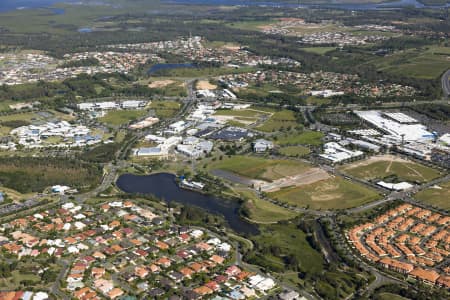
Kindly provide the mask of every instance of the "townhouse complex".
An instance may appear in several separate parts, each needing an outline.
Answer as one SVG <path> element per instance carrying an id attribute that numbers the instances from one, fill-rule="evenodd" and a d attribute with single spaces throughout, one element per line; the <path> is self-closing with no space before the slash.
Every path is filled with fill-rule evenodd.
<path id="1" fill-rule="evenodd" d="M 426 284 L 435 285 L 446 288 L 450 288 L 450 269 L 447 263 L 450 256 L 450 232 L 448 228 L 450 217 L 410 204 L 402 204 L 376 217 L 373 221 L 356 226 L 346 232 L 346 236 L 353 249 L 366 260 L 382 267 L 404 275 L 409 278 L 417 280 Z"/>

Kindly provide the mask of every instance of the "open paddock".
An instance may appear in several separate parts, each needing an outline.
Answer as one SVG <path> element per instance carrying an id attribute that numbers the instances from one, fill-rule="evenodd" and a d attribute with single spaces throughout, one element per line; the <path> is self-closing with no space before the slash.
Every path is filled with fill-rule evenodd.
<path id="1" fill-rule="evenodd" d="M 375 191 L 367 188 L 361 185 L 350 182 L 339 177 L 334 177 L 324 180 L 318 181 L 312 184 L 295 187 L 287 187 L 275 192 L 269 193 L 269 197 L 273 198 L 291 205 L 302 207 L 308 207 L 311 209 L 323 209 L 327 210 L 340 209 L 345 209 L 362 205 L 379 199 L 380 195 Z"/>
<path id="2" fill-rule="evenodd" d="M 401 181 L 415 182 L 422 183 L 430 181 L 437 178 L 442 174 L 439 171 L 412 161 L 407 160 L 393 155 L 382 155 L 378 156 L 374 156 L 366 160 L 360 161 L 341 167 L 341 170 L 345 173 L 357 178 L 367 180 L 382 179 L 391 176 L 396 176 Z"/>
<path id="3" fill-rule="evenodd" d="M 443 184 L 440 184 L 421 191 L 415 195 L 416 199 L 430 205 L 443 209 L 450 210 L 450 181 Z"/>
<path id="4" fill-rule="evenodd" d="M 212 164 L 211 169 L 218 169 L 237 174 L 250 179 L 261 180 L 268 182 L 272 182 L 284 178 L 301 174 L 311 169 L 311 166 L 303 162 L 292 160 L 271 159 L 249 156 L 235 156 Z"/>

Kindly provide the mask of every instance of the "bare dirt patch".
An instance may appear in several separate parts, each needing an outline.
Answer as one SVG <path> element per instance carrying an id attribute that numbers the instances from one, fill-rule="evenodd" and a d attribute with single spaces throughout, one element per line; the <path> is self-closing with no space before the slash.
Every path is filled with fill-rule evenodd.
<path id="1" fill-rule="evenodd" d="M 274 182 L 266 183 L 256 187 L 260 189 L 265 192 L 275 192 L 283 188 L 292 186 L 296 186 L 307 185 L 323 180 L 330 178 L 330 175 L 325 171 L 321 169 L 317 168 L 311 168 L 302 173 L 284 177 L 273 181 Z"/>
<path id="2" fill-rule="evenodd" d="M 231 44 L 227 44 L 222 47 L 222 48 L 230 51 L 239 51 L 241 47 L 239 45 Z"/>
<path id="3" fill-rule="evenodd" d="M 212 84 L 209 82 L 205 80 L 200 80 L 202 81 L 198 81 L 196 85 L 196 88 L 200 90 L 213 90 L 217 88 L 217 86 Z"/>
<path id="4" fill-rule="evenodd" d="M 148 86 L 150 88 L 161 88 L 169 85 L 175 83 L 175 81 L 171 80 L 158 80 L 160 81 L 155 81 L 150 83 Z"/>
<path id="5" fill-rule="evenodd" d="M 376 155 L 378 156 L 373 156 L 368 159 L 354 163 L 348 165 L 343 168 L 344 170 L 356 168 L 362 166 L 366 166 L 379 161 L 401 162 L 405 163 L 410 161 L 406 160 L 394 155 Z"/>

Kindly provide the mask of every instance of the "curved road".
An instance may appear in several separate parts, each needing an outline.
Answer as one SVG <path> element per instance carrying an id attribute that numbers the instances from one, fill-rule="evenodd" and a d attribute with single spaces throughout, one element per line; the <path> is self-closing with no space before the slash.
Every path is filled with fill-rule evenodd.
<path id="1" fill-rule="evenodd" d="M 443 92 L 443 96 L 446 100 L 450 94 L 450 69 L 449 69 L 442 75 L 441 80 L 442 88 Z"/>

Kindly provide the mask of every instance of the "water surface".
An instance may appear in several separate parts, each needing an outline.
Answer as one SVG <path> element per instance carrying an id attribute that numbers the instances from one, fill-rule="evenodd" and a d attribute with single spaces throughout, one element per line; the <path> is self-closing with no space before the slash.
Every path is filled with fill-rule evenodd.
<path id="1" fill-rule="evenodd" d="M 169 203 L 173 201 L 185 205 L 191 205 L 199 207 L 206 210 L 211 213 L 223 216 L 231 228 L 238 233 L 245 234 L 257 234 L 258 230 L 257 226 L 242 219 L 239 214 L 240 204 L 235 201 L 225 200 L 211 195 L 207 195 L 193 191 L 182 189 L 178 186 L 175 180 L 176 177 L 172 174 L 166 173 L 160 173 L 144 176 L 128 174 L 121 175 L 116 182 L 117 187 L 125 192 L 130 193 L 148 194 L 153 195 L 167 203 Z"/>

